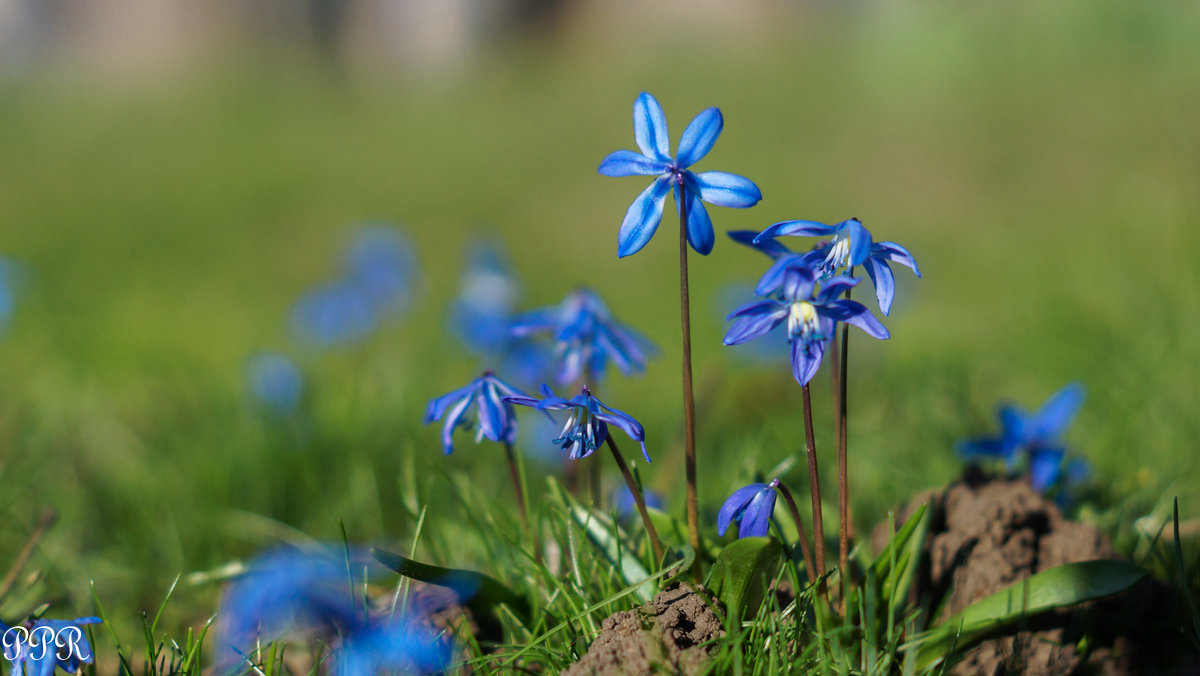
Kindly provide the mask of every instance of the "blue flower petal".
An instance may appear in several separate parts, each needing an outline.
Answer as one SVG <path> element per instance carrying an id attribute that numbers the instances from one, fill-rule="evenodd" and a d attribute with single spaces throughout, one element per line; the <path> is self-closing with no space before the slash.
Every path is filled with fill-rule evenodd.
<path id="1" fill-rule="evenodd" d="M 740 308 L 728 317 L 735 321 L 722 340 L 725 345 L 737 345 L 764 335 L 784 321 L 788 311 L 787 306 L 777 301 L 769 300 L 752 303 Z"/>
<path id="2" fill-rule="evenodd" d="M 858 285 L 860 281 L 860 279 L 842 275 L 832 278 L 824 282 L 821 290 L 817 295 L 817 301 L 820 303 L 828 303 L 843 295 L 846 291 Z"/>
<path id="3" fill-rule="evenodd" d="M 787 267 L 784 271 L 781 287 L 781 293 L 784 298 L 790 301 L 805 300 L 811 298 L 816 281 L 813 271 L 808 266 L 804 257 L 800 257 L 795 264 Z"/>
<path id="4" fill-rule="evenodd" d="M 776 501 L 777 493 L 773 488 L 765 487 L 755 495 L 746 507 L 740 518 L 739 538 L 752 537 L 763 537 L 769 533 L 770 520 Z"/>
<path id="5" fill-rule="evenodd" d="M 710 253 L 714 245 L 715 235 L 711 220 L 706 209 L 697 194 L 691 191 L 684 191 L 687 196 L 687 239 L 692 248 L 702 255 L 706 255 Z"/>
<path id="6" fill-rule="evenodd" d="M 886 317 L 889 313 L 893 300 L 895 287 L 894 276 L 887 262 L 868 256 L 863 265 L 874 286 L 878 303 L 881 311 Z"/>
<path id="7" fill-rule="evenodd" d="M 618 150 L 607 156 L 598 167 L 598 172 L 603 175 L 613 177 L 620 177 L 638 175 L 655 175 L 664 173 L 670 166 L 665 162 L 659 161 L 628 150 Z"/>
<path id="8" fill-rule="evenodd" d="M 661 221 L 665 198 L 671 187 L 670 176 L 662 176 L 657 179 L 637 197 L 628 210 L 619 232 L 618 256 L 623 258 L 640 250 L 649 242 Z"/>
<path id="9" fill-rule="evenodd" d="M 905 248 L 893 242 L 881 242 L 872 244 L 871 257 L 886 260 L 897 262 L 908 267 L 915 273 L 918 278 L 922 276 L 913 257 Z"/>
<path id="10" fill-rule="evenodd" d="M 1005 458 L 1005 446 L 1002 439 L 996 438 L 982 438 L 968 441 L 960 441 L 956 446 L 956 452 L 962 459 L 970 461 L 979 458 Z"/>
<path id="11" fill-rule="evenodd" d="M 1043 493 L 1057 484 L 1062 473 L 1062 464 L 1065 454 L 1064 448 L 1039 448 L 1032 451 L 1030 457 L 1030 480 L 1033 487 L 1038 493 Z"/>
<path id="12" fill-rule="evenodd" d="M 1027 438 L 1032 442 L 1045 442 L 1054 440 L 1068 427 L 1082 404 L 1086 393 L 1083 386 L 1078 382 L 1069 384 L 1050 397 L 1032 417 L 1026 430 Z"/>
<path id="13" fill-rule="evenodd" d="M 752 483 L 735 491 L 723 504 L 718 514 L 717 523 L 718 536 L 723 536 L 731 523 L 742 513 L 753 498 L 767 486 L 761 483 Z"/>
<path id="14" fill-rule="evenodd" d="M 719 206 L 738 208 L 745 208 L 753 206 L 763 199 L 761 191 L 753 182 L 744 177 L 729 173 L 716 171 L 693 174 L 695 185 L 699 188 L 700 196 L 705 202 Z"/>
<path id="15" fill-rule="evenodd" d="M 756 249 L 775 259 L 788 255 L 792 253 L 786 246 L 774 239 L 765 239 L 760 242 L 756 241 L 758 235 L 758 231 L 746 230 L 728 231 L 727 235 L 736 242 Z"/>
<path id="16" fill-rule="evenodd" d="M 755 242 L 761 242 L 765 240 L 781 236 L 825 236 L 834 234 L 835 228 L 815 221 L 791 220 L 774 223 L 765 229 L 755 238 Z"/>
<path id="17" fill-rule="evenodd" d="M 719 109 L 713 107 L 705 110 L 698 114 L 688 125 L 681 138 L 676 157 L 676 166 L 682 169 L 687 168 L 705 156 L 710 150 L 722 131 L 723 125 L 723 118 Z"/>
<path id="18" fill-rule="evenodd" d="M 838 321 L 850 324 L 858 327 L 871 336 L 878 339 L 887 339 L 891 336 L 887 328 L 864 306 L 856 301 L 842 299 L 829 305 L 817 306 L 818 313 Z"/>
<path id="19" fill-rule="evenodd" d="M 851 218 L 835 226 L 839 236 L 848 239 L 850 248 L 848 258 L 848 265 L 857 266 L 862 264 L 870 254 L 872 246 L 872 240 L 869 232 L 858 219 Z"/>
<path id="20" fill-rule="evenodd" d="M 650 94 L 643 91 L 635 101 L 634 107 L 633 118 L 636 143 L 645 156 L 664 162 L 670 162 L 667 122 L 664 111 L 658 101 Z"/>
<path id="21" fill-rule="evenodd" d="M 796 339 L 792 344 L 792 358 L 793 374 L 798 383 L 803 386 L 809 383 L 818 371 L 825 349 L 825 341 L 816 341 L 809 343 Z"/>

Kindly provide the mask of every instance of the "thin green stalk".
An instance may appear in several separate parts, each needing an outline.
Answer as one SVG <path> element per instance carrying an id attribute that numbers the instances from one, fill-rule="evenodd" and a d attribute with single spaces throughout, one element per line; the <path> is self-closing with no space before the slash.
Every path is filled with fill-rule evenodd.
<path id="1" fill-rule="evenodd" d="M 685 445 L 686 504 L 690 543 L 696 553 L 701 551 L 699 532 L 695 438 L 695 410 L 692 375 L 689 282 L 688 275 L 687 208 L 686 201 L 679 201 L 680 225 L 679 251 L 680 255 L 680 302 L 682 345 L 682 375 Z M 701 567 L 700 558 L 696 557 L 692 569 L 692 575 L 695 582 L 699 583 L 701 579 Z"/>
<path id="2" fill-rule="evenodd" d="M 802 401 L 810 485 L 810 493 L 812 501 L 814 542 L 815 554 L 814 562 L 816 575 L 820 579 L 824 574 L 824 542 L 822 509 L 820 493 L 819 475 L 812 419 L 810 390 L 808 385 L 803 385 L 802 390 Z M 821 581 L 819 593 L 825 594 L 825 584 Z"/>
<path id="3" fill-rule="evenodd" d="M 814 559 L 796 501 L 793 494 L 782 480 L 776 479 L 778 487 L 788 505 L 799 535 L 799 541 L 806 568 L 806 574 L 810 583 L 817 579 L 814 566 Z"/>
<path id="4" fill-rule="evenodd" d="M 650 540 L 658 566 L 664 561 L 664 551 L 658 535 L 649 516 L 641 489 L 637 484 L 626 462 L 616 446 L 611 433 L 607 438 L 607 444 L 629 489 L 632 494 Z"/>

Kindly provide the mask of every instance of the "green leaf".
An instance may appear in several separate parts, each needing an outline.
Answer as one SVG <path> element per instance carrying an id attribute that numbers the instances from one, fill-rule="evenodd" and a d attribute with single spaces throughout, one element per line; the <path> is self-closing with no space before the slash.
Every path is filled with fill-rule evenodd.
<path id="1" fill-rule="evenodd" d="M 952 645 L 961 650 L 988 634 L 1027 616 L 1111 595 L 1128 588 L 1146 576 L 1148 571 L 1125 561 L 1113 560 L 1099 560 L 1062 565 L 1036 574 L 972 604 L 933 629 L 919 651 L 918 670 L 926 669 L 946 657 Z"/>
<path id="2" fill-rule="evenodd" d="M 928 524 L 926 517 L 928 510 L 928 503 L 920 506 L 906 521 L 873 564 L 872 569 L 877 579 L 882 581 L 880 588 L 881 607 L 885 607 L 888 601 L 895 595 L 899 604 L 904 602 L 922 551 Z M 894 551 L 895 568 L 892 564 Z"/>
<path id="3" fill-rule="evenodd" d="M 633 584 L 650 577 L 631 547 L 622 545 L 620 541 L 621 530 L 609 517 L 597 511 L 588 509 L 576 504 L 571 504 L 568 508 L 573 521 L 583 528 L 588 539 L 616 569 L 627 584 Z M 643 602 L 650 602 L 655 595 L 656 585 L 648 582 L 639 586 L 634 594 Z"/>
<path id="4" fill-rule="evenodd" d="M 495 616 L 495 605 L 502 604 L 508 606 L 522 621 L 529 622 L 531 610 L 527 600 L 496 579 L 478 572 L 461 569 L 451 569 L 419 562 L 387 550 L 372 548 L 371 553 L 374 558 L 391 570 L 419 581 L 451 589 L 459 598 L 461 603 L 478 615 L 481 611 Z"/>
<path id="5" fill-rule="evenodd" d="M 708 586 L 724 604 L 730 617 L 740 619 L 752 616 L 756 613 L 763 600 L 765 591 L 771 579 L 778 573 L 784 552 L 780 543 L 772 537 L 749 537 L 739 539 L 723 549 L 718 556 L 709 576 Z"/>

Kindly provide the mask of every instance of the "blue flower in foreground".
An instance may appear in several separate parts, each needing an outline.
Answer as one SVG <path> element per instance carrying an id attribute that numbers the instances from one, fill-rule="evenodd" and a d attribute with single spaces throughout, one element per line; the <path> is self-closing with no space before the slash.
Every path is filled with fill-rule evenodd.
<path id="1" fill-rule="evenodd" d="M 717 523 L 718 535 L 723 536 L 731 523 L 735 522 L 740 523 L 738 538 L 765 536 L 769 533 L 769 524 L 777 498 L 778 478 L 767 484 L 753 483 L 737 490 L 726 500 L 719 511 Z"/>
<path id="2" fill-rule="evenodd" d="M 571 384 L 581 379 L 596 380 L 602 377 L 610 359 L 626 375 L 644 370 L 645 360 L 657 350 L 652 343 L 636 331 L 616 321 L 599 295 L 586 287 L 570 292 L 559 305 L 532 311 L 514 318 L 510 325 L 510 332 L 518 338 L 550 333 L 555 343 L 554 354 L 558 365 L 555 381 L 560 385 Z"/>
<path id="3" fill-rule="evenodd" d="M 544 384 L 539 388 L 543 399 L 522 395 L 505 397 L 505 401 L 524 406 L 530 406 L 542 411 L 568 410 L 569 415 L 558 437 L 552 440 L 567 452 L 570 459 L 577 459 L 589 456 L 608 439 L 608 424 L 613 425 L 625 432 L 630 438 L 640 443 L 643 455 L 647 462 L 651 462 L 644 441 L 645 436 L 644 429 L 638 421 L 628 414 L 605 405 L 592 395 L 586 385 L 580 394 L 568 400 L 555 395 L 548 385 Z"/>
<path id="4" fill-rule="evenodd" d="M 894 274 L 888 262 L 895 262 L 910 268 L 919 279 L 921 274 L 913 257 L 905 248 L 893 242 L 873 242 L 870 232 L 855 217 L 832 226 L 813 221 L 792 220 L 775 223 L 756 236 L 750 245 L 760 249 L 778 261 L 782 256 L 777 249 L 764 249 L 773 238 L 781 236 L 832 236 L 833 240 L 803 255 L 819 276 L 827 278 L 851 267 L 863 265 L 872 282 L 880 309 L 885 316 L 889 314 L 895 291 Z M 784 247 L 778 245 L 786 254 L 793 255 Z"/>
<path id="5" fill-rule="evenodd" d="M 653 183 L 638 196 L 628 209 L 619 233 L 618 257 L 628 256 L 642 249 L 650 240 L 662 219 L 666 194 L 672 190 L 677 208 L 687 208 L 687 239 L 692 248 L 704 256 L 711 251 L 715 237 L 711 221 L 702 201 L 721 206 L 743 208 L 753 206 L 761 200 L 761 192 L 755 184 L 744 177 L 723 172 L 692 173 L 688 168 L 708 153 L 723 128 L 723 117 L 717 108 L 706 109 L 696 116 L 684 131 L 675 158 L 670 157 L 667 121 L 661 105 L 651 94 L 642 92 L 634 103 L 634 121 L 635 141 L 642 153 L 625 150 L 614 151 L 603 160 L 598 170 L 603 175 L 617 177 L 637 175 L 658 176 Z"/>
<path id="6" fill-rule="evenodd" d="M 3 633 L 3 656 L 11 665 L 11 676 L 52 676 L 56 667 L 72 674 L 76 673 L 81 663 L 94 664 L 95 657 L 81 625 L 102 623 L 99 617 L 82 617 L 71 620 L 55 620 L 41 619 L 28 622 L 18 627 L 9 627 L 0 621 L 0 629 Z"/>
<path id="7" fill-rule="evenodd" d="M 337 651 L 336 667 L 333 673 L 337 676 L 373 676 L 392 673 L 419 674 L 439 672 L 446 668 L 451 658 L 451 644 L 419 624 L 399 618 L 382 618 L 347 636 Z"/>
<path id="8" fill-rule="evenodd" d="M 887 339 L 891 334 L 870 312 L 866 307 L 855 301 L 838 298 L 841 294 L 859 282 L 854 278 L 836 277 L 825 282 L 814 296 L 816 280 L 812 271 L 803 267 L 787 268 L 780 285 L 780 299 L 768 299 L 741 306 L 727 317 L 734 322 L 724 338 L 724 345 L 737 345 L 764 335 L 786 320 L 794 377 L 802 386 L 808 384 L 819 368 L 827 342 L 834 337 L 837 322 L 844 322 L 858 327 L 874 338 Z"/>
<path id="9" fill-rule="evenodd" d="M 485 437 L 493 441 L 511 444 L 516 440 L 517 424 L 514 409 L 509 401 L 510 397 L 525 396 L 518 390 L 502 381 L 489 371 L 463 387 L 430 401 L 424 417 L 425 424 L 445 419 L 442 437 L 445 454 L 453 451 L 452 434 L 455 428 L 461 426 L 469 430 L 473 425 L 476 430 L 475 438 L 476 444 Z M 467 415 L 474 411 L 474 420 Z"/>
<path id="10" fill-rule="evenodd" d="M 999 437 L 987 437 L 958 443 L 958 453 L 965 459 L 988 458 L 1003 459 L 1010 468 L 1017 462 L 1019 450 L 1061 449 L 1060 437 L 1073 419 L 1085 397 L 1085 390 L 1080 383 L 1071 383 L 1052 395 L 1038 410 L 1032 414 L 1019 407 L 1012 405 L 1002 406 L 998 412 L 1003 431 Z"/>
<path id="11" fill-rule="evenodd" d="M 285 355 L 271 352 L 256 353 L 248 358 L 245 366 L 248 391 L 255 400 L 277 415 L 286 415 L 296 410 L 303 391 L 303 378 L 299 368 L 294 361 Z"/>

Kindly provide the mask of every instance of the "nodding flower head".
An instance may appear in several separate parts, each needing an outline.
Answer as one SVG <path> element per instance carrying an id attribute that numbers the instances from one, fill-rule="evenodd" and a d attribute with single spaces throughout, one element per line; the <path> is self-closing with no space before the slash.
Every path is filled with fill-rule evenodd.
<path id="1" fill-rule="evenodd" d="M 587 386 L 583 386 L 581 393 L 569 400 L 555 395 L 548 385 L 543 384 L 539 391 L 543 398 L 539 399 L 522 395 L 505 397 L 505 402 L 532 407 L 546 412 L 564 410 L 569 412 L 559 434 L 553 441 L 572 459 L 587 457 L 608 439 L 608 425 L 613 425 L 625 432 L 632 439 L 639 442 L 646 461 L 651 462 L 644 442 L 645 436 L 644 429 L 638 421 L 628 414 L 605 405 L 592 395 Z"/>
<path id="2" fill-rule="evenodd" d="M 493 441 L 511 444 L 515 442 L 517 430 L 515 412 L 506 398 L 513 395 L 521 395 L 520 391 L 496 377 L 492 372 L 488 371 L 465 386 L 430 401 L 424 419 L 425 424 L 444 419 L 442 439 L 445 453 L 450 454 L 453 449 L 452 434 L 455 428 L 460 426 L 470 430 L 474 426 L 476 444 L 485 437 Z"/>
<path id="3" fill-rule="evenodd" d="M 736 522 L 740 524 L 738 538 L 766 536 L 769 531 L 770 522 L 777 496 L 776 488 L 779 484 L 779 479 L 773 479 L 769 484 L 753 483 L 737 490 L 723 504 L 718 515 L 718 535 L 723 536 L 731 523 Z"/>

